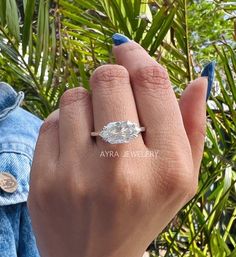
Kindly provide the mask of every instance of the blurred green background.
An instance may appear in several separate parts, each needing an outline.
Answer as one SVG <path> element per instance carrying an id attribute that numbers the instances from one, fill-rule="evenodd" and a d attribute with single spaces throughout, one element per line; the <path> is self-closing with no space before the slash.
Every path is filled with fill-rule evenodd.
<path id="1" fill-rule="evenodd" d="M 163 256 L 169 256 L 188 257 L 192 256 L 207 257 L 236 257 L 236 172 L 236 51 L 236 1 L 189 0 L 72 0 L 0 0 L 0 81 L 8 82 L 17 90 L 23 90 L 26 96 L 23 107 L 41 118 L 47 117 L 49 113 L 58 108 L 59 98 L 66 89 L 81 86 L 90 89 L 89 78 L 94 69 L 100 65 L 107 63 L 115 63 L 111 51 L 112 46 L 111 35 L 116 32 L 122 33 L 139 43 L 149 52 L 151 56 L 167 68 L 175 91 L 178 98 L 188 82 L 199 76 L 204 65 L 210 61 L 215 60 L 217 64 L 216 77 L 211 97 L 208 101 L 207 120 L 208 125 L 204 155 L 199 180 L 199 189 L 197 194 L 178 214 L 159 237 L 155 239 L 148 249 L 152 257 Z"/>

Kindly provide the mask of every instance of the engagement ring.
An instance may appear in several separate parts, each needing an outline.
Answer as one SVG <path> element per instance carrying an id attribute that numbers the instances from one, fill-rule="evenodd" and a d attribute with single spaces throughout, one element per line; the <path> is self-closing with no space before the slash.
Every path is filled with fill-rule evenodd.
<path id="1" fill-rule="evenodd" d="M 91 136 L 99 136 L 105 141 L 111 144 L 118 144 L 127 143 L 131 140 L 137 137 L 140 133 L 145 131 L 145 127 L 139 127 L 136 123 L 129 121 L 117 121 L 115 122 L 111 122 L 109 123 L 105 126 L 103 128 L 100 132 L 91 132 Z"/>

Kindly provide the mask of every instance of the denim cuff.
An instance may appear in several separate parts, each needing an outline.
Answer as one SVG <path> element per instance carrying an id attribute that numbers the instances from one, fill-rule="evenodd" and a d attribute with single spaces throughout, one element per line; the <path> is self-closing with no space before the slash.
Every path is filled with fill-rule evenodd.
<path id="1" fill-rule="evenodd" d="M 24 150 L 24 145 L 12 144 L 0 145 L 0 175 L 2 171 L 3 172 L 8 173 L 14 177 L 17 182 L 17 188 L 15 192 L 11 193 L 4 192 L 4 190 L 0 190 L 0 207 L 3 206 L 26 202 L 28 197 L 29 189 L 29 180 L 30 172 L 32 161 L 29 157 L 30 156 L 25 154 L 27 151 L 27 145 Z"/>
<path id="2" fill-rule="evenodd" d="M 24 93 L 21 91 L 17 93 L 11 86 L 4 82 L 0 82 L 0 120 L 2 120 L 6 118 L 8 114 L 12 112 L 14 110 L 20 105 L 24 98 Z"/>
<path id="3" fill-rule="evenodd" d="M 12 87 L 5 83 L 0 83 L 0 176 L 2 172 L 2 183 L 7 180 L 3 180 L 4 173 L 9 173 L 9 175 L 13 176 L 17 184 L 17 189 L 13 192 L 4 191 L 0 184 L 0 207 L 24 202 L 27 200 L 29 189 L 29 176 L 36 142 L 42 121 L 37 117 L 18 106 L 24 98 L 24 92 L 17 93 Z"/>

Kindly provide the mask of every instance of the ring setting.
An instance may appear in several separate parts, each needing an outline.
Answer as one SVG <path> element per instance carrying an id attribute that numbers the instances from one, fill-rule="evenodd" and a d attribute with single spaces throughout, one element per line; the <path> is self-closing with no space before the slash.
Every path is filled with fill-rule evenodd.
<path id="1" fill-rule="evenodd" d="M 105 141 L 108 143 L 113 144 L 118 144 L 129 143 L 132 139 L 137 138 L 140 133 L 145 131 L 145 127 L 139 127 L 136 123 L 129 121 L 114 121 L 116 122 L 111 122 L 104 126 L 102 130 L 99 132 L 91 132 L 91 136 L 99 136 Z"/>

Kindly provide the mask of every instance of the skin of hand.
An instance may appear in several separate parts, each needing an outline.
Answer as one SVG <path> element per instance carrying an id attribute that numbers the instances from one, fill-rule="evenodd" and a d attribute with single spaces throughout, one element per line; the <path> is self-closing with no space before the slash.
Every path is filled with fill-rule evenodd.
<path id="1" fill-rule="evenodd" d="M 38 246 L 42 257 L 141 257 L 149 244 L 157 236 L 176 214 L 195 194 L 197 189 L 199 169 L 203 151 L 205 134 L 207 77 L 198 78 L 187 86 L 180 100 L 178 101 L 171 86 L 167 71 L 151 57 L 140 45 L 132 41 L 112 48 L 118 64 L 101 66 L 95 70 L 90 79 L 92 95 L 81 87 L 67 90 L 60 99 L 60 108 L 52 113 L 45 121 L 41 128 L 36 147 L 32 168 L 28 204 Z M 130 120 L 145 127 L 146 131 L 127 144 L 112 145 L 105 142 L 99 137 L 94 138 L 90 136 L 91 131 L 99 131 L 110 121 Z M 131 157 L 123 158 L 122 154 L 128 151 L 159 151 L 156 157 Z M 101 156 L 102 151 L 115 151 L 119 156 L 106 158 Z"/>

